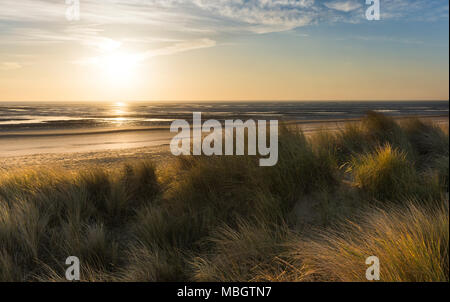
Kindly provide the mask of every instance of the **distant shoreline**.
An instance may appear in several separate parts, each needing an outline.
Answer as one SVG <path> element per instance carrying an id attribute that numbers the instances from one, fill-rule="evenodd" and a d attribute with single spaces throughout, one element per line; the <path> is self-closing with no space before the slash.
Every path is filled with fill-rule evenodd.
<path id="1" fill-rule="evenodd" d="M 57 133 L 13 135 L 8 136 L 0 135 L 0 171 L 7 171 L 33 167 L 54 166 L 65 169 L 79 169 L 93 163 L 106 168 L 114 168 L 118 164 L 131 160 L 152 159 L 159 164 L 165 164 L 175 157 L 169 153 L 169 143 L 174 134 L 169 132 L 169 128 L 157 128 L 120 129 L 109 131 L 57 134 Z M 336 131 L 342 126 L 349 122 L 354 123 L 360 122 L 362 119 L 335 119 L 337 120 L 307 121 L 295 121 L 287 122 L 288 125 L 300 126 L 307 136 L 319 130 Z M 449 121 L 449 115 L 439 116 L 419 116 L 418 118 L 425 120 L 430 120 L 436 124 L 448 127 Z M 399 120 L 411 118 L 411 115 L 393 118 Z M 73 138 L 76 134 L 78 136 L 75 145 Z"/>
<path id="2" fill-rule="evenodd" d="M 112 134 L 117 133 L 137 132 L 156 131 L 167 131 L 170 127 L 170 123 L 166 126 L 132 127 L 121 128 L 119 127 L 109 127 L 75 128 L 77 129 L 69 128 L 66 129 L 62 128 L 49 129 L 15 130 L 0 130 L 0 139 L 5 138 L 37 137 L 69 136 L 84 135 Z M 357 118 L 344 118 L 313 120 L 279 120 L 288 125 L 302 125 L 344 123 L 349 122 L 360 122 L 364 117 Z M 393 119 L 398 120 L 411 118 L 430 119 L 434 120 L 445 119 L 449 120 L 449 115 L 443 115 L 414 115 L 392 116 Z M 209 118 L 203 118 L 203 121 L 207 120 Z M 225 118 L 227 119 L 231 119 L 235 120 L 235 118 Z M 265 119 L 270 121 L 270 118 Z M 246 119 L 242 118 L 240 119 L 244 120 Z"/>

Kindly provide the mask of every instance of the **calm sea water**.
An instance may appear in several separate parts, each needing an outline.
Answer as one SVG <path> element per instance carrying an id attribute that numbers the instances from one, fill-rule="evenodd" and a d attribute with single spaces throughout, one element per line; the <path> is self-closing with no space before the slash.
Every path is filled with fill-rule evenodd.
<path id="1" fill-rule="evenodd" d="M 449 115 L 449 101 L 416 101 L 414 102 L 239 102 L 165 103 L 71 103 L 67 104 L 55 103 L 0 103 L 0 131 L 35 129 L 108 127 L 113 125 L 127 127 L 164 125 L 169 124 L 176 119 L 182 119 L 191 120 L 193 112 L 202 112 L 204 119 L 214 118 L 219 120 L 230 119 L 270 119 L 308 121 L 321 120 L 329 120 L 361 117 L 369 110 L 377 111 L 392 116 L 437 115 Z"/>

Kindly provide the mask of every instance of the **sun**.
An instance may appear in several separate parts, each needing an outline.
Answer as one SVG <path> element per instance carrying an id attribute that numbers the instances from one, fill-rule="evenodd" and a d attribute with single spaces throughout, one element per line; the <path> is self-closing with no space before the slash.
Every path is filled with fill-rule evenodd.
<path id="1" fill-rule="evenodd" d="M 133 55 L 124 54 L 118 53 L 120 54 L 114 54 L 106 56 L 103 61 L 103 65 L 104 71 L 109 78 L 114 79 L 122 79 L 127 78 L 132 75 L 133 71 L 135 68 L 136 63 L 132 56 Z"/>
<path id="2" fill-rule="evenodd" d="M 137 57 L 131 54 L 121 53 L 115 53 L 107 55 L 100 59 L 99 65 L 106 80 L 114 85 L 127 85 L 131 83 L 135 80 L 137 64 L 138 62 Z"/>

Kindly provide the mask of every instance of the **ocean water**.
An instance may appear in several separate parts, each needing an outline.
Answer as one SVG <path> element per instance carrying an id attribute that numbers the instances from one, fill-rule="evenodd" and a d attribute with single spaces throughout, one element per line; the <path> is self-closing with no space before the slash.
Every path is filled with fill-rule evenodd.
<path id="1" fill-rule="evenodd" d="M 224 102 L 178 103 L 171 102 L 157 103 L 152 102 L 146 103 L 35 103 L 31 102 L 23 103 L 12 103 L 0 102 L 0 131 L 78 128 L 112 127 L 135 127 L 168 125 L 175 119 L 192 120 L 192 112 L 202 112 L 202 118 L 222 120 L 227 119 L 267 119 L 305 121 L 332 120 L 354 118 L 358 118 L 371 110 L 383 113 L 390 116 L 414 116 L 418 115 L 441 116 L 449 115 L 449 101 L 382 102 L 277 102 Z"/>

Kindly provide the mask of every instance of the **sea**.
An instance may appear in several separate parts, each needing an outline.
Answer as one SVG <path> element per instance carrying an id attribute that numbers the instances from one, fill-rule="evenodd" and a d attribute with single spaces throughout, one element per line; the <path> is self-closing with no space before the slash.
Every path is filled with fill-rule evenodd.
<path id="1" fill-rule="evenodd" d="M 252 119 L 279 120 L 303 122 L 349 119 L 359 119 L 369 111 L 375 111 L 391 116 L 449 116 L 449 101 L 443 101 L 329 101 L 301 101 L 227 102 L 223 102 L 79 102 L 70 103 L 62 102 L 43 103 L 29 102 L 0 102 L 0 132 L 59 129 L 68 129 L 108 127 L 121 127 L 126 128 L 168 125 L 174 120 L 178 119 L 191 120 L 193 112 L 202 112 L 202 119 L 216 119 L 220 121 L 227 119 Z"/>

